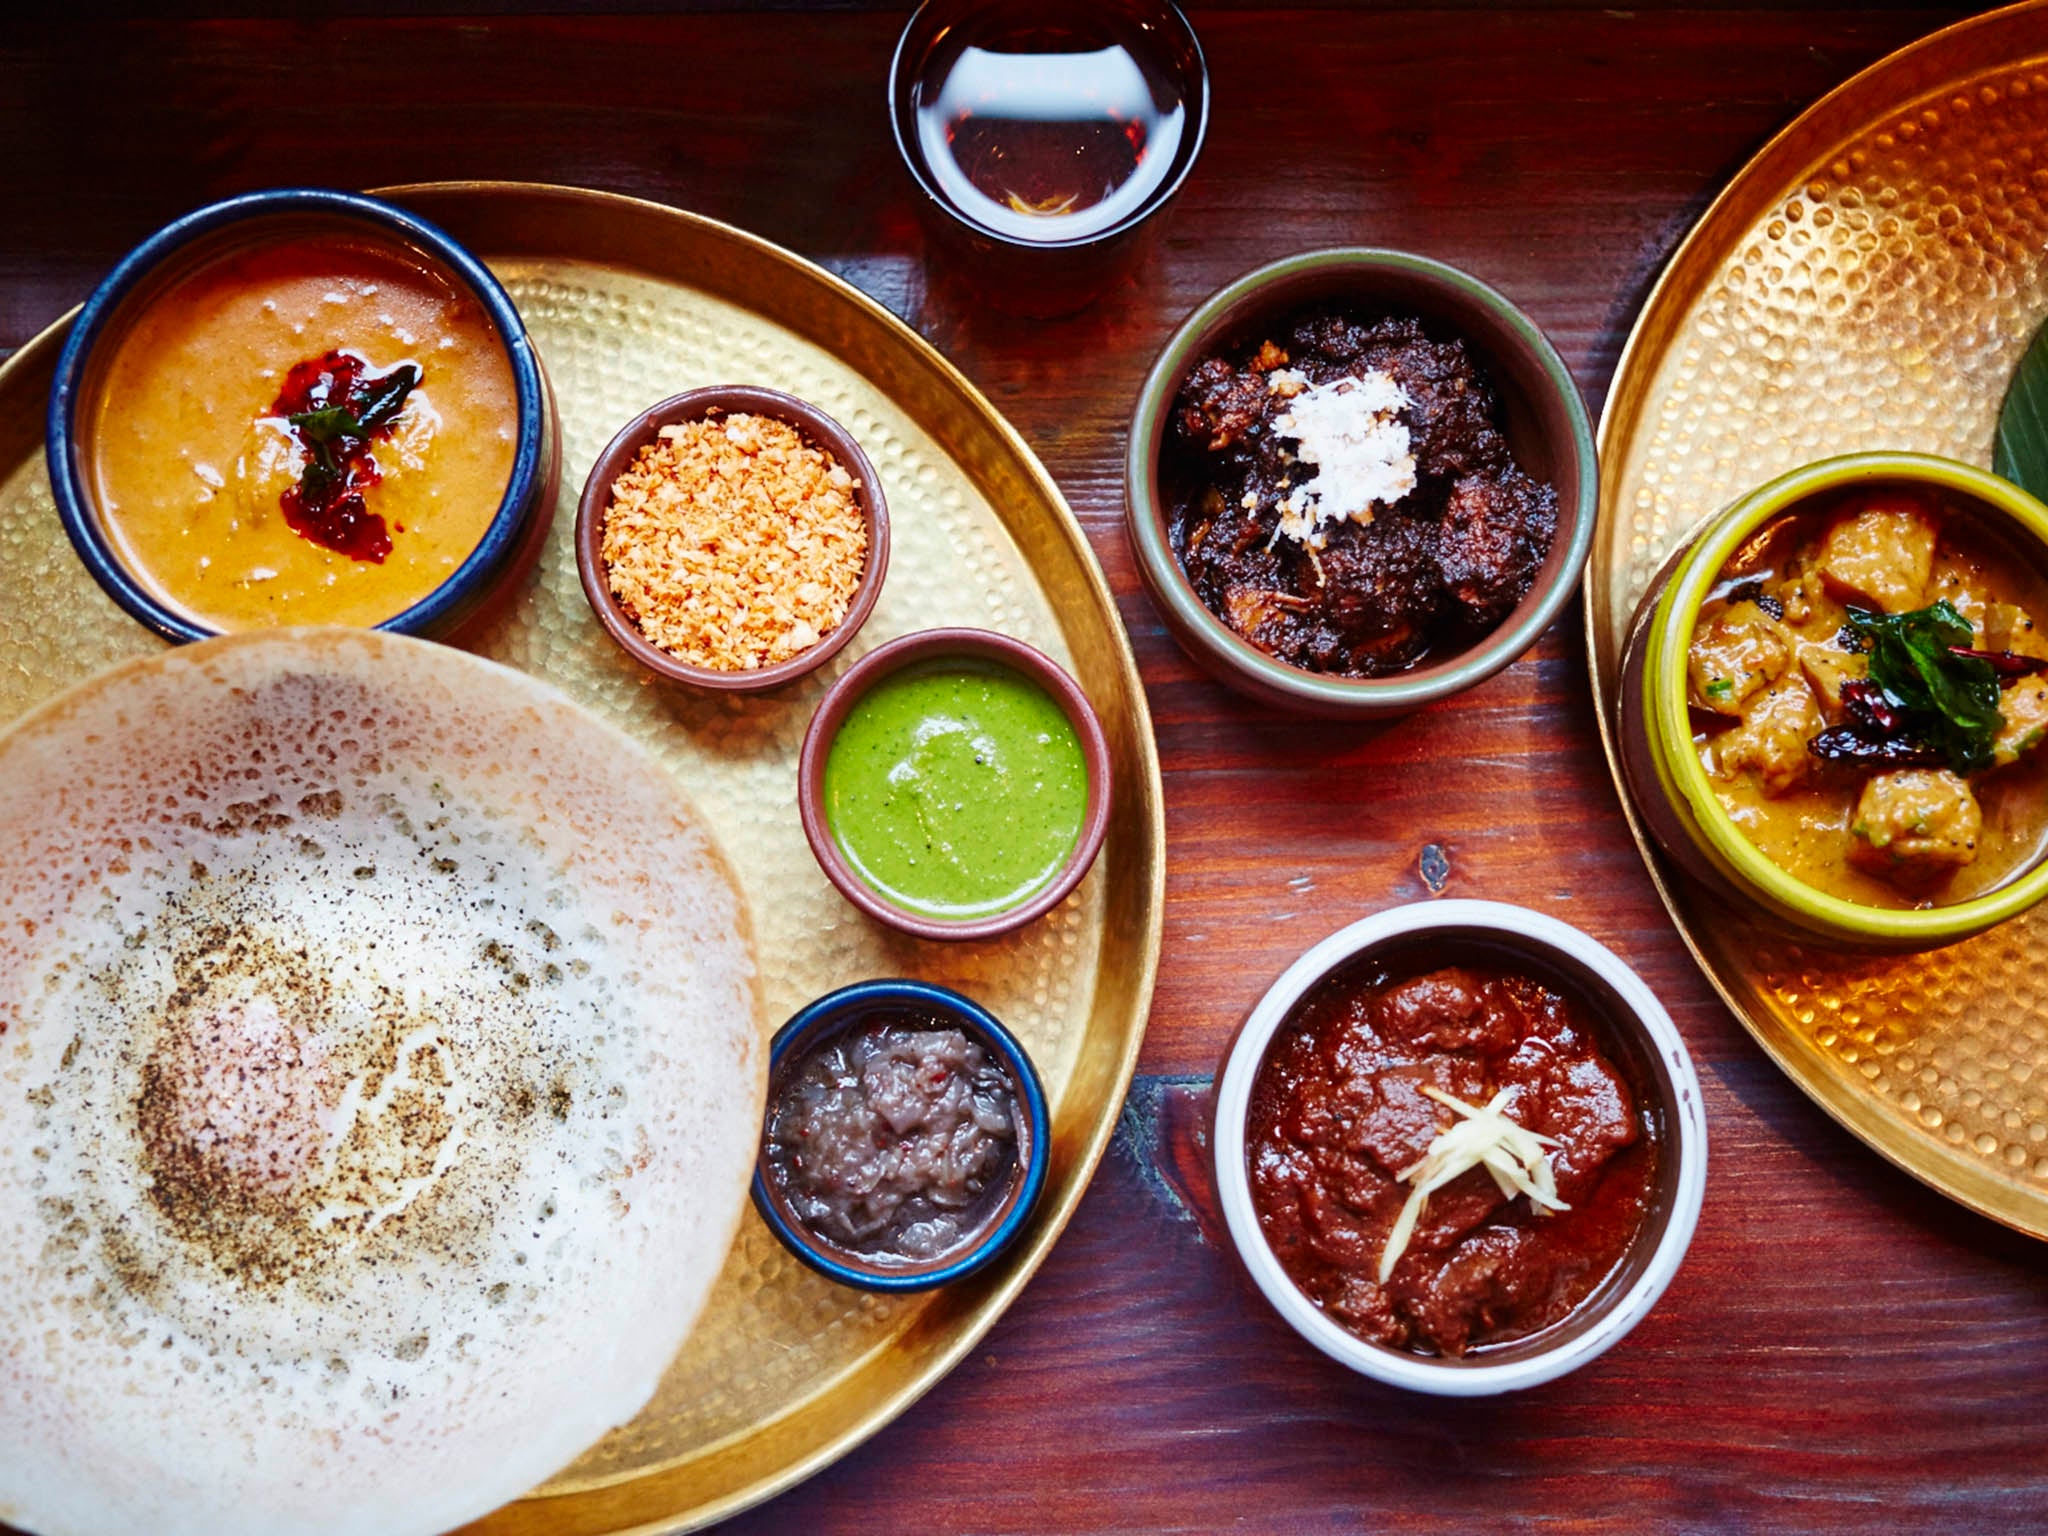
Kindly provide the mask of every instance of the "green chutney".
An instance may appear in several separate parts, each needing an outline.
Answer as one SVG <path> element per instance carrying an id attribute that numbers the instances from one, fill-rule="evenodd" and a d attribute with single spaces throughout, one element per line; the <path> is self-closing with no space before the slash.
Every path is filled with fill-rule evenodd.
<path id="1" fill-rule="evenodd" d="M 1055 879 L 1079 840 L 1089 804 L 1086 761 L 1078 735 L 1057 701 L 1037 683 L 1008 666 L 972 659 L 956 658 L 905 667 L 872 686 L 854 703 L 829 748 L 822 785 L 826 817 L 841 852 L 862 880 L 891 903 L 920 915 L 962 921 L 998 914 L 1020 905 Z"/>

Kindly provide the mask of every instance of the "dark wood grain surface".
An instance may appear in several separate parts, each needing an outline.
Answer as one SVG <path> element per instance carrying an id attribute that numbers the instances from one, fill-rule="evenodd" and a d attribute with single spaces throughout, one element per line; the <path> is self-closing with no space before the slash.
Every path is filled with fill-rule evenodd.
<path id="1" fill-rule="evenodd" d="M 2041 1247 L 1954 1208 L 1862 1149 L 1777 1074 L 1699 978 L 1666 921 L 1619 815 L 1591 716 L 1577 608 L 1518 666 L 1473 693 L 1387 728 L 1286 727 L 1201 679 L 1170 642 L 1137 582 L 1122 530 L 1118 458 L 1135 387 L 1174 323 L 1218 284 L 1263 259 L 1324 244 L 1383 243 L 1444 257 L 1501 286 L 1551 332 L 1596 408 L 1641 296 L 1692 219 L 1752 150 L 1817 94 L 1955 13 L 1916 9 L 1398 11 L 1195 8 L 1215 77 L 1212 134 L 1160 247 L 1132 283 L 1074 321 L 1026 324 L 981 312 L 926 250 L 882 114 L 882 82 L 901 14 L 884 10 L 411 20 L 392 17 L 10 23 L 0 42 L 0 347 L 16 346 L 79 299 L 120 252 L 168 216 L 215 196 L 263 185 L 498 177 L 574 183 L 643 195 L 730 220 L 824 262 L 889 304 L 960 363 L 1038 449 L 1087 525 L 1134 638 L 1155 712 L 1169 811 L 1167 954 L 1140 1072 L 1117 1143 L 1054 1257 L 973 1359 L 899 1422 L 804 1488 L 732 1524 L 734 1532 L 1477 1529 L 1984 1530 L 2048 1527 L 2048 1285 Z M 1702 1068 L 1714 1141 L 1707 1207 L 1688 1263 L 1659 1309 L 1612 1354 L 1565 1381 L 1509 1401 L 1439 1404 L 1368 1386 L 1313 1354 L 1264 1308 L 1219 1243 L 1201 1154 L 1200 1095 L 1226 1036 L 1276 973 L 1311 941 L 1363 912 L 1428 895 L 1417 862 L 1429 843 L 1448 855 L 1446 893 L 1519 901 L 1581 925 L 1632 961 L 1669 1005 Z"/>

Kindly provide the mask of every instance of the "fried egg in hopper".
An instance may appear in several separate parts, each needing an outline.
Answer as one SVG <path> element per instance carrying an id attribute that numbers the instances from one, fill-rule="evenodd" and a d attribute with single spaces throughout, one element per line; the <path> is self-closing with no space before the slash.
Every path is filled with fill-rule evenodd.
<path id="1" fill-rule="evenodd" d="M 649 754 L 533 679 L 454 650 L 376 633 L 311 629 L 231 637 L 125 664 L 35 711 L 0 742 L 0 1519 L 43 1535 L 440 1532 L 532 1488 L 645 1403 L 695 1320 L 735 1235 L 761 1124 L 765 1066 L 744 908 L 705 827 Z"/>

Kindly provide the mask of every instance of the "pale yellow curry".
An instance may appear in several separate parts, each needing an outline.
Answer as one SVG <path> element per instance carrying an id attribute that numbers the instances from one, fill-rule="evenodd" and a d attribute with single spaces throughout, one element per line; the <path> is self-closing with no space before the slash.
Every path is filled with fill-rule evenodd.
<path id="1" fill-rule="evenodd" d="M 1915 489 L 1860 490 L 1820 508 L 1801 509 L 1769 523 L 1730 562 L 1698 621 L 1688 655 L 1688 686 L 1699 756 L 1728 815 L 1773 862 L 1812 888 L 1865 905 L 1904 909 L 1949 904 L 1996 889 L 2034 863 L 2048 835 L 2048 780 L 2038 746 L 2048 731 L 2048 642 L 2034 616 L 2048 614 L 2048 593 L 2039 574 L 1973 516 Z"/>

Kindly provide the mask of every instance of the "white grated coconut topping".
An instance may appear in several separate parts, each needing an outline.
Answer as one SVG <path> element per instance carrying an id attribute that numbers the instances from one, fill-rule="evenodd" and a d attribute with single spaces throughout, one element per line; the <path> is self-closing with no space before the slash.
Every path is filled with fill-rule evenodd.
<path id="1" fill-rule="evenodd" d="M 1275 420 L 1276 431 L 1299 442 L 1298 460 L 1318 471 L 1312 481 L 1293 490 L 1278 504 L 1280 516 L 1276 532 L 1316 550 L 1325 546 L 1325 524 L 1346 519 L 1362 524 L 1372 522 L 1374 506 L 1390 506 L 1412 492 L 1417 480 L 1409 428 L 1398 414 L 1414 402 L 1390 373 L 1374 370 L 1308 388 L 1293 397 L 1290 409 Z"/>

